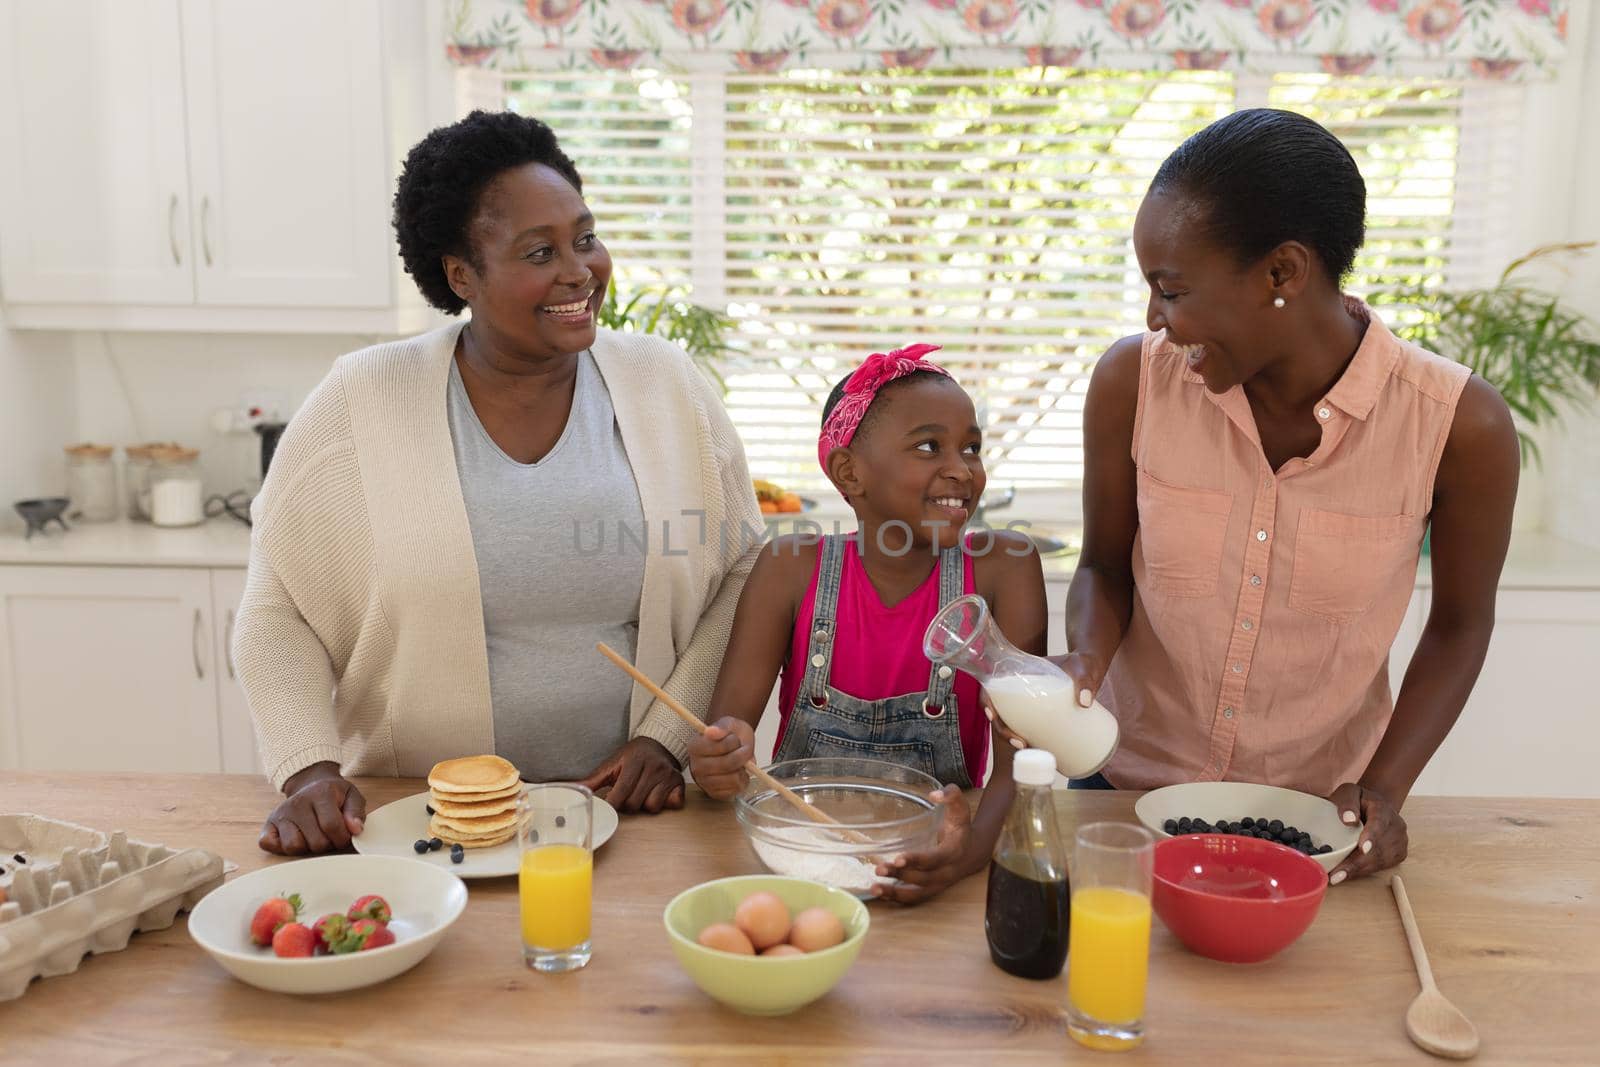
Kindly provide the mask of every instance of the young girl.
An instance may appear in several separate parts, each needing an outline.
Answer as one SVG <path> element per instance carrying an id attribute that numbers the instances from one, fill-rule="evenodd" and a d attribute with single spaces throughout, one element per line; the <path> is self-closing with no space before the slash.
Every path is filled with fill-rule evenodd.
<path id="1" fill-rule="evenodd" d="M 1035 655 L 1045 652 L 1046 610 L 1041 564 L 1030 540 L 1015 532 L 961 534 L 985 487 L 980 431 L 971 399 L 943 368 L 921 357 L 937 347 L 921 344 L 872 357 L 833 390 L 824 412 L 817 458 L 858 518 L 858 531 L 849 535 L 780 537 L 764 548 L 746 584 L 709 712 L 714 724 L 689 746 L 691 773 L 708 795 L 727 799 L 744 787 L 755 727 L 781 667 L 778 760 L 830 755 L 866 757 L 910 765 L 948 783 L 931 797 L 946 808 L 939 840 L 931 850 L 893 858 L 876 872 L 896 879 L 873 893 L 902 903 L 920 902 L 986 865 L 1012 795 L 1010 746 L 997 745 L 994 772 L 973 820 L 961 790 L 980 782 L 990 751 L 990 728 L 975 679 L 929 663 L 922 650 L 922 634 L 941 606 L 968 592 L 982 595 L 1008 639 Z"/>

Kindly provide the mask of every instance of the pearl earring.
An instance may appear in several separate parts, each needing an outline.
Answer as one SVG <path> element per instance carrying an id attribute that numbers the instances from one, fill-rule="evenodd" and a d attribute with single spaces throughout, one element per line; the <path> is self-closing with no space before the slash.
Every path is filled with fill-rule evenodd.
<path id="1" fill-rule="evenodd" d="M 1281 295 L 1274 297 L 1272 303 L 1275 308 L 1282 309 L 1286 303 L 1285 299 Z"/>

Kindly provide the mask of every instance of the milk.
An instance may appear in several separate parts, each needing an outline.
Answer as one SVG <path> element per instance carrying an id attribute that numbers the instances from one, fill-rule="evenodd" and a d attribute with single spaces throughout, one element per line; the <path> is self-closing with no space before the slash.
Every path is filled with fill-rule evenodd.
<path id="1" fill-rule="evenodd" d="M 1032 747 L 1048 750 L 1055 756 L 1058 771 L 1070 778 L 1086 778 L 1102 768 L 1114 752 L 1118 739 L 1118 725 L 1114 716 L 1096 701 L 1084 709 L 1076 703 L 1072 678 L 1033 674 L 993 677 L 983 686 L 996 712 L 1010 730 L 1024 738 Z"/>

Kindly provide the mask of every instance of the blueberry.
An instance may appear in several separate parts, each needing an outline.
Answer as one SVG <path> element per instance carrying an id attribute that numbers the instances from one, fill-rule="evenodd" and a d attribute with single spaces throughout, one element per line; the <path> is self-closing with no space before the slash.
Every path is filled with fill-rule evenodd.
<path id="1" fill-rule="evenodd" d="M 1163 831 L 1169 835 L 1176 835 L 1178 832 L 1178 823 L 1176 819 L 1168 819 L 1164 822 L 1162 827 Z"/>
<path id="2" fill-rule="evenodd" d="M 438 837 L 434 837 L 428 840 L 427 844 L 430 851 L 436 851 L 442 848 L 443 844 L 442 839 Z"/>
<path id="3" fill-rule="evenodd" d="M 1192 820 L 1188 817 L 1183 817 L 1178 820 L 1178 829 L 1180 833 L 1185 834 L 1190 833 L 1192 826 Z"/>
<path id="4" fill-rule="evenodd" d="M 461 844 L 457 843 L 451 846 L 450 857 L 452 863 L 458 864 L 464 862 L 464 848 Z"/>
<path id="5" fill-rule="evenodd" d="M 1268 824 L 1269 831 L 1275 834 L 1282 833 L 1285 827 L 1281 820 L 1273 819 Z"/>
<path id="6" fill-rule="evenodd" d="M 28 861 L 24 855 L 19 852 L 18 853 L 14 853 L 13 858 L 17 864 L 26 865 Z"/>
<path id="7" fill-rule="evenodd" d="M 1237 821 L 1232 821 L 1227 824 L 1227 829 L 1230 834 L 1240 834 L 1243 825 Z"/>
<path id="8" fill-rule="evenodd" d="M 554 824 L 557 828 L 563 828 L 566 823 L 565 817 L 560 815 L 555 817 Z"/>
<path id="9" fill-rule="evenodd" d="M 1241 827 L 1245 829 L 1254 829 L 1255 820 L 1251 817 L 1244 817 L 1240 822 Z"/>
<path id="10" fill-rule="evenodd" d="M 425 809 L 427 814 L 431 816 L 436 814 L 435 809 L 430 805 L 425 805 Z"/>
<path id="11" fill-rule="evenodd" d="M 1314 850 L 1316 854 L 1325 854 L 1333 851 L 1331 844 L 1324 844 Z"/>
<path id="12" fill-rule="evenodd" d="M 418 839 L 413 846 L 415 852 L 420 855 L 428 851 L 428 841 L 424 839 Z"/>

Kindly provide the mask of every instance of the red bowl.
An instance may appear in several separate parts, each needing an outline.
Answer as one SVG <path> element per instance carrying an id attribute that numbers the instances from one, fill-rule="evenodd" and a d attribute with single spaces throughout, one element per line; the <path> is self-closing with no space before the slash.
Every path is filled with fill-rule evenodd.
<path id="1" fill-rule="evenodd" d="M 1315 860 L 1291 848 L 1262 840 L 1230 835 L 1184 835 L 1157 841 L 1154 852 L 1153 908 L 1180 941 L 1197 954 L 1228 963 L 1250 963 L 1268 959 L 1293 943 L 1312 924 L 1327 887 L 1327 875 Z"/>

